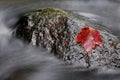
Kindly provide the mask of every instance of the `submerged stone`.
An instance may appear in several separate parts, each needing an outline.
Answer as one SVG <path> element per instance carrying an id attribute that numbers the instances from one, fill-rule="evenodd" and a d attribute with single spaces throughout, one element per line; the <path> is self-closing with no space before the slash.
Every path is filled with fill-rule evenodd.
<path id="1" fill-rule="evenodd" d="M 64 11 L 59 9 L 53 8 L 47 8 L 43 9 L 40 9 L 26 14 L 22 16 L 22 17 L 18 22 L 16 26 L 18 27 L 14 33 L 16 36 L 17 37 L 25 41 L 26 42 L 30 43 L 35 46 L 41 46 L 46 48 L 56 55 L 57 57 L 61 59 L 67 64 L 71 64 L 76 65 L 80 67 L 101 67 L 105 66 L 110 67 L 120 67 L 120 62 L 119 64 L 120 58 L 120 43 L 117 37 L 113 35 L 107 31 L 105 31 L 103 26 L 87 20 L 87 18 L 68 11 Z M 102 37 L 102 46 L 97 46 L 91 51 L 86 54 L 86 52 L 79 42 L 78 44 L 74 41 L 77 34 L 80 30 L 82 28 L 87 25 L 88 25 L 95 29 L 99 30 L 100 34 Z"/>

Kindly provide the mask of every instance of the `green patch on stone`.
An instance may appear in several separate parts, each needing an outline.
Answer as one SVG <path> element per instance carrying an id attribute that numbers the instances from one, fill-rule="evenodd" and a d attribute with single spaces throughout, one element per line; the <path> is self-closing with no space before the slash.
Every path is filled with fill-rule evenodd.
<path id="1" fill-rule="evenodd" d="M 55 8 L 40 8 L 42 9 L 38 9 L 29 14 L 25 14 L 26 15 L 30 15 L 31 14 L 32 15 L 33 14 L 46 16 L 44 15 L 59 15 L 59 14 L 65 17 L 69 16 L 68 15 L 68 13 L 61 9 Z"/>

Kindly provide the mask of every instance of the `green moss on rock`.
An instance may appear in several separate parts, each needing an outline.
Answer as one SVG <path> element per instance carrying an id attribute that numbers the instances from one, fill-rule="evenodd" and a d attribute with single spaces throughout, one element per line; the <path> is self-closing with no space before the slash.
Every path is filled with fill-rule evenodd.
<path id="1" fill-rule="evenodd" d="M 61 9 L 55 8 L 40 8 L 42 9 L 38 9 L 34 11 L 31 13 L 25 14 L 26 16 L 31 15 L 35 15 L 48 16 L 49 15 L 50 16 L 61 15 L 65 17 L 69 16 L 68 15 L 68 13 Z"/>

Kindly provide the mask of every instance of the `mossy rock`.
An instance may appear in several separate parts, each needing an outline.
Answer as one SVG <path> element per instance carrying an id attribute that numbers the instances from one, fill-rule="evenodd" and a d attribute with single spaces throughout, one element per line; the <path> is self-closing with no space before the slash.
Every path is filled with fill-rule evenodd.
<path id="1" fill-rule="evenodd" d="M 39 9 L 23 15 L 16 25 L 17 27 L 16 31 L 14 33 L 16 36 L 17 37 L 25 41 L 26 42 L 35 46 L 41 46 L 46 48 L 53 53 L 59 58 L 63 60 L 65 63 L 70 64 L 76 64 L 80 67 L 105 67 L 103 66 L 111 67 L 115 67 L 115 66 L 119 67 L 120 65 L 119 61 L 120 55 L 120 43 L 117 37 L 113 35 L 107 31 L 103 30 L 105 29 L 105 27 L 89 20 L 88 18 L 71 12 L 69 11 L 65 11 L 60 9 L 54 8 L 42 8 L 44 9 Z M 103 45 L 101 46 L 97 46 L 87 54 L 85 54 L 85 50 L 84 49 L 81 45 L 79 42 L 79 44 L 74 42 L 76 35 L 80 30 L 82 28 L 87 25 L 88 25 L 95 29 L 99 30 L 100 34 L 102 37 L 102 41 Z"/>
<path id="2" fill-rule="evenodd" d="M 44 47 L 48 49 L 52 52 L 59 57 L 60 57 L 64 56 L 62 54 L 61 55 L 62 51 L 67 52 L 63 49 L 67 49 L 69 42 L 70 38 L 69 35 L 67 36 L 64 35 L 70 33 L 68 28 L 67 21 L 68 17 L 67 12 L 64 11 L 56 8 L 44 8 L 46 9 L 42 8 L 44 9 L 39 9 L 36 11 L 34 11 L 30 13 L 23 15 L 19 22 L 17 24 L 18 28 L 17 26 L 16 35 L 17 37 L 22 39 L 26 42 L 34 44 L 32 45 L 40 46 Z M 60 49 L 61 46 L 62 49 Z M 59 47 L 59 50 L 58 48 Z"/>

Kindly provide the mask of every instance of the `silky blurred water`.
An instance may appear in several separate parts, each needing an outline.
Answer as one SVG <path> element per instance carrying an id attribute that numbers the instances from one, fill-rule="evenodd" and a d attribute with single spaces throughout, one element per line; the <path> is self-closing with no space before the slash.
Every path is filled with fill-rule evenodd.
<path id="1" fill-rule="evenodd" d="M 21 1 L 13 0 L 1 0 L 0 3 L 0 80 L 120 80 L 120 73 L 119 69 L 111 69 L 103 68 L 103 70 L 95 69 L 73 68 L 75 67 L 65 66 L 62 62 L 62 61 L 57 60 L 54 56 L 49 54 L 47 50 L 40 47 L 37 48 L 30 45 L 24 43 L 18 39 L 12 37 L 12 33 L 14 29 L 14 26 L 17 21 L 22 14 L 30 11 L 35 9 L 49 7 L 54 7 L 72 11 L 84 16 L 91 18 L 89 19 L 103 25 L 104 25 L 115 35 L 119 37 L 120 35 L 120 1 L 118 0 L 40 0 L 42 1 L 34 0 L 19 0 Z"/>

